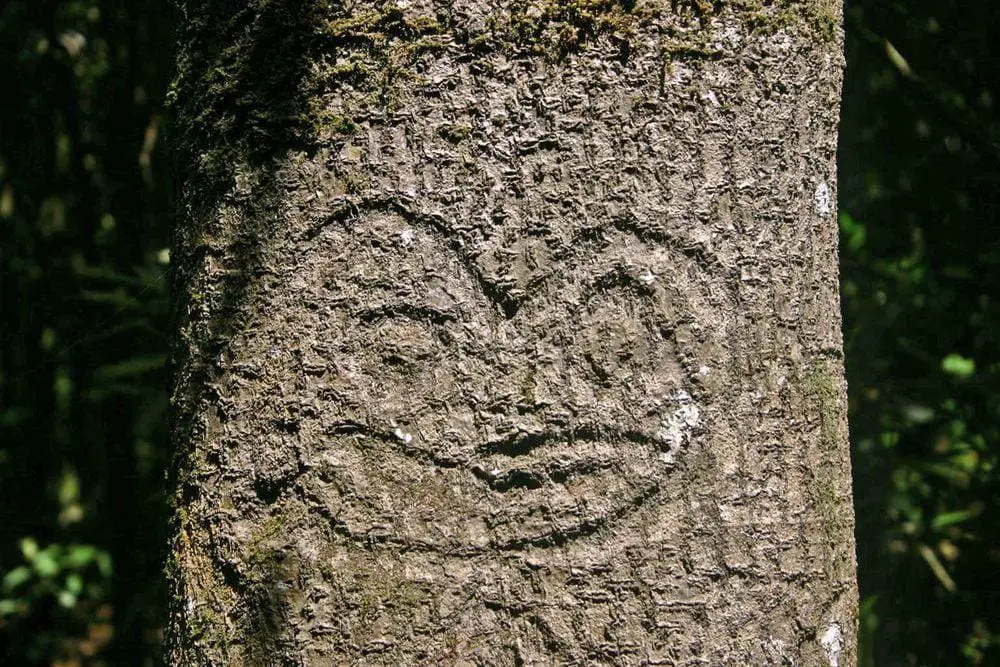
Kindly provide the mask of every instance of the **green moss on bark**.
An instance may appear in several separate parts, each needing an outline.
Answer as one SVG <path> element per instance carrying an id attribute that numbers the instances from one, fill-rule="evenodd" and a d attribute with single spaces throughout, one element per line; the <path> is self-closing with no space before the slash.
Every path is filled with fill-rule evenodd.
<path id="1" fill-rule="evenodd" d="M 406 89 L 421 82 L 421 71 L 434 59 L 451 50 L 462 50 L 474 58 L 500 52 L 559 61 L 605 39 L 618 46 L 616 57 L 627 62 L 631 43 L 640 29 L 669 15 L 685 29 L 680 31 L 669 29 L 659 37 L 663 53 L 680 57 L 713 57 L 714 51 L 706 45 L 712 22 L 728 15 L 746 23 L 754 33 L 769 35 L 785 29 L 805 29 L 826 40 L 838 35 L 839 13 L 837 0 L 788 0 L 776 3 L 754 0 L 515 0 L 491 13 L 484 26 L 471 32 L 448 23 L 444 16 L 417 14 L 392 3 L 372 3 L 375 8 L 350 13 L 339 4 L 333 9 L 318 0 L 256 0 L 249 3 L 221 2 L 209 9 L 187 10 L 198 17 L 188 22 L 186 34 L 182 35 L 178 74 L 171 96 L 184 142 L 180 151 L 191 165 L 211 173 L 228 167 L 236 153 L 253 160 L 287 149 L 307 149 L 354 134 L 360 116 L 399 108 Z"/>
<path id="2" fill-rule="evenodd" d="M 820 41 L 831 41 L 837 37 L 840 23 L 839 4 L 836 0 L 786 0 L 780 3 L 764 2 L 760 0 L 742 0 L 736 3 L 745 12 L 748 24 L 755 33 L 767 36 L 783 30 L 796 29 L 804 30 Z"/>
<path id="3" fill-rule="evenodd" d="M 808 393 L 813 399 L 818 408 L 820 416 L 822 442 L 825 450 L 830 450 L 836 449 L 838 442 L 838 424 L 839 420 L 838 393 L 836 385 L 828 370 L 820 364 L 810 370 L 806 380 L 806 385 Z"/>
<path id="4" fill-rule="evenodd" d="M 838 558 L 841 543 L 850 537 L 848 533 L 850 524 L 843 512 L 844 499 L 839 495 L 835 482 L 838 468 L 832 463 L 840 458 L 839 451 L 841 445 L 840 416 L 840 392 L 834 376 L 824 363 L 818 363 L 810 368 L 805 378 L 805 390 L 819 414 L 821 459 L 820 464 L 814 472 L 814 482 L 812 492 L 814 505 L 820 517 L 826 537 L 828 555 L 826 566 L 834 577 L 847 565 Z"/>

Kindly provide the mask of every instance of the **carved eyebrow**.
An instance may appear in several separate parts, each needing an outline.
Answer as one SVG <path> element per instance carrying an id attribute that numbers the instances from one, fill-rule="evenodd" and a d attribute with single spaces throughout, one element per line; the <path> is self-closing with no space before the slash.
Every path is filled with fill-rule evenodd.
<path id="1" fill-rule="evenodd" d="M 386 319 L 408 319 L 414 321 L 442 325 L 448 322 L 452 322 L 458 319 L 455 314 L 448 310 L 444 310 L 422 305 L 403 302 L 401 303 L 386 303 L 371 307 L 363 308 L 356 311 L 355 316 L 362 322 L 371 323 Z"/>
<path id="2" fill-rule="evenodd" d="M 412 206 L 413 198 L 397 193 L 384 192 L 377 195 L 360 197 L 352 195 L 341 197 L 340 205 L 318 222 L 312 225 L 301 234 L 301 241 L 312 241 L 328 226 L 356 220 L 366 213 L 380 212 L 395 214 L 415 226 L 435 236 L 459 261 L 477 286 L 479 292 L 497 307 L 506 319 L 513 319 L 522 305 L 523 297 L 499 282 L 490 279 L 475 262 L 475 258 L 468 251 L 462 236 L 461 228 L 441 213 L 416 211 Z"/>

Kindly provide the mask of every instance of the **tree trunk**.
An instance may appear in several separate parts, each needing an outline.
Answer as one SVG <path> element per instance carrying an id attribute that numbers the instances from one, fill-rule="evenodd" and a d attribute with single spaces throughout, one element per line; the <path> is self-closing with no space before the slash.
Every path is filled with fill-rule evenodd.
<path id="1" fill-rule="evenodd" d="M 327 2 L 320 0 L 218 0 L 185 4 L 175 108 L 185 174 L 183 215 L 174 248 L 177 331 L 174 374 L 177 513 L 170 568 L 174 599 L 168 651 L 175 665 L 482 664 L 853 665 L 857 598 L 838 295 L 835 153 L 842 57 L 839 0 L 764 2 L 550 0 Z"/>

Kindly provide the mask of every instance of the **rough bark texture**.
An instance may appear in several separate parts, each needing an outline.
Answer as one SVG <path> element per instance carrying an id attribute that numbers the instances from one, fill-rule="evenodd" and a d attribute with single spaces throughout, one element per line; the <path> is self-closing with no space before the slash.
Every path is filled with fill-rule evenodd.
<path id="1" fill-rule="evenodd" d="M 315 0 L 218 1 L 185 5 L 176 108 L 187 168 L 175 253 L 178 324 L 174 394 L 178 508 L 170 571 L 175 596 L 169 654 L 175 665 L 482 664 L 853 665 L 855 637 L 854 547 L 838 301 L 835 154 L 841 65 L 838 2 L 608 2 L 593 0 L 326 2 Z"/>

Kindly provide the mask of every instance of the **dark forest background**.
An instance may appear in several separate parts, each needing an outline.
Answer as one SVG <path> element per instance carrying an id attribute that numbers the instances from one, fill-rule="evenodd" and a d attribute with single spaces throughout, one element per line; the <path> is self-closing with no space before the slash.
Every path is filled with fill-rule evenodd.
<path id="1" fill-rule="evenodd" d="M 169 459 L 165 360 L 169 334 L 167 274 L 175 189 L 164 110 L 173 64 L 173 11 L 169 0 L 10 0 L 0 3 L 0 639 L 0 665 L 158 665 L 166 594 L 161 577 L 168 512 L 164 486 Z M 1000 9 L 989 2 L 945 0 L 853 0 L 846 13 L 847 59 L 840 152 L 842 289 L 853 448 L 861 592 L 862 666 L 1000 664 L 1000 352 L 996 344 L 1000 329 L 1000 201 Z"/>

